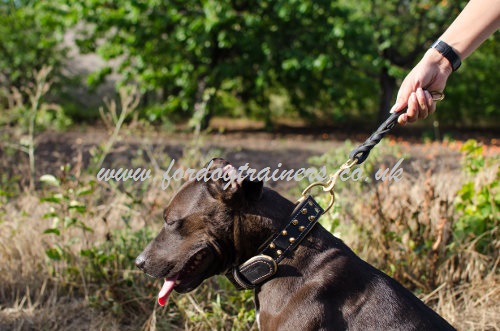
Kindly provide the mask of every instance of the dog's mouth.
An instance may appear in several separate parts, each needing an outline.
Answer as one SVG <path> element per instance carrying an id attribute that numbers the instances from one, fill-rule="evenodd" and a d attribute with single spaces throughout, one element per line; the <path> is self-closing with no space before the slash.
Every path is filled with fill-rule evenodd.
<path id="1" fill-rule="evenodd" d="M 170 277 L 165 278 L 164 283 L 158 295 L 158 302 L 160 306 L 164 306 L 168 301 L 170 295 L 174 289 L 180 293 L 185 293 L 194 289 L 200 285 L 202 281 L 210 276 L 210 272 L 213 268 L 214 255 L 209 246 L 198 251 L 189 258 L 182 268 L 180 272 Z"/>

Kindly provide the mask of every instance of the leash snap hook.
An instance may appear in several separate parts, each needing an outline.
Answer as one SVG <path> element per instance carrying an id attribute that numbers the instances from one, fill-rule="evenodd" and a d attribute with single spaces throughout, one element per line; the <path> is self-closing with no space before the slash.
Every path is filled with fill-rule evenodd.
<path id="1" fill-rule="evenodd" d="M 322 214 L 326 213 L 329 209 L 333 206 L 335 198 L 333 191 L 333 189 L 328 189 L 328 186 L 326 186 L 330 183 L 330 179 L 327 183 L 319 182 L 315 182 L 306 187 L 302 193 L 302 197 L 296 202 L 299 204 L 305 200 L 309 195 L 309 191 L 313 188 L 317 186 L 321 186 L 323 191 L 325 192 L 329 192 L 329 193 L 331 197 L 327 206 L 324 210 Z"/>
<path id="2" fill-rule="evenodd" d="M 328 181 L 324 187 L 324 191 L 327 192 L 333 192 L 334 187 L 339 176 L 344 170 L 349 169 L 355 165 L 356 165 L 358 161 L 357 157 L 352 159 L 348 159 L 333 175 L 330 175 L 330 177 Z"/>
<path id="3" fill-rule="evenodd" d="M 339 176 L 343 171 L 352 167 L 358 163 L 358 161 L 355 157 L 354 159 L 348 159 L 335 173 L 331 175 L 326 183 L 320 182 L 315 182 L 306 187 L 302 193 L 302 197 L 298 201 L 299 204 L 306 199 L 310 190 L 314 187 L 321 186 L 323 191 L 329 193 L 330 199 L 328 204 L 323 213 L 325 213 L 329 211 L 333 205 L 335 201 L 334 187 Z"/>

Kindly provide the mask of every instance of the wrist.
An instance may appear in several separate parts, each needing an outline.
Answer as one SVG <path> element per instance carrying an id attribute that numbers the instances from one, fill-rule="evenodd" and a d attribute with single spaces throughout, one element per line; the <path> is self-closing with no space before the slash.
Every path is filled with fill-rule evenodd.
<path id="1" fill-rule="evenodd" d="M 451 63 L 439 52 L 435 49 L 431 48 L 425 53 L 424 58 L 427 58 L 426 61 L 429 64 L 434 64 L 438 67 L 440 72 L 444 72 L 445 73 L 449 76 L 453 71 L 453 69 Z"/>
<path id="2" fill-rule="evenodd" d="M 452 47 L 442 40 L 438 39 L 437 41 L 432 44 L 430 48 L 435 50 L 442 55 L 442 57 L 446 59 L 449 63 L 451 67 L 452 71 L 456 71 L 461 65 L 461 59 L 459 55 Z"/>

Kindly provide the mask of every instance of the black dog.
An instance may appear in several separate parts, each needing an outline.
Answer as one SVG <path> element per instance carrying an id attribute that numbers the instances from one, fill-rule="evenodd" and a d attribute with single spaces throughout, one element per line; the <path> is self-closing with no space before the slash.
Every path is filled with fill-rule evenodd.
<path id="1" fill-rule="evenodd" d="M 273 270 L 275 263 L 269 258 L 269 275 L 247 279 L 237 276 L 236 284 L 255 288 L 255 300 L 260 330 L 451 330 L 455 329 L 396 281 L 359 258 L 340 240 L 324 229 L 320 224 L 316 224 L 292 252 L 274 251 L 281 260 L 275 274 Z M 230 184 L 223 179 L 205 181 L 192 180 L 184 184 L 164 212 L 165 223 L 159 234 L 136 259 L 136 265 L 148 275 L 166 279 L 158 297 L 159 304 L 164 305 L 173 289 L 181 293 L 193 290 L 204 280 L 214 275 L 242 269 L 240 265 L 253 266 L 254 257 L 261 253 L 262 247 L 275 248 L 274 241 L 269 245 L 269 236 L 285 234 L 290 215 L 295 212 L 295 205 L 272 190 L 263 187 L 261 182 L 244 181 Z M 227 161 L 215 159 L 211 171 L 222 168 L 227 171 L 234 171 Z M 296 238 L 288 237 L 289 242 L 295 242 Z M 299 226 L 300 232 L 306 228 Z"/>

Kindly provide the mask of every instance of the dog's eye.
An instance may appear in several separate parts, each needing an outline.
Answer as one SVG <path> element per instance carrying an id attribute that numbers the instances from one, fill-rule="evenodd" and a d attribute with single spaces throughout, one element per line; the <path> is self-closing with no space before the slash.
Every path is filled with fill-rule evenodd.
<path id="1" fill-rule="evenodd" d="M 183 223 L 184 223 L 182 218 L 172 217 L 165 217 L 164 220 L 166 225 L 171 226 L 175 225 L 175 227 L 177 227 Z"/>
<path id="2" fill-rule="evenodd" d="M 165 220 L 165 223 L 168 225 L 178 225 L 182 223 L 182 220 L 175 219 L 171 219 L 169 220 Z"/>
<path id="3" fill-rule="evenodd" d="M 175 218 L 170 216 L 167 209 L 168 208 L 166 208 L 163 213 L 163 217 L 164 221 L 167 225 L 171 225 L 175 223 Z"/>
<path id="4" fill-rule="evenodd" d="M 168 208 L 164 208 L 166 209 L 163 212 L 163 221 L 164 221 L 166 225 L 170 225 L 170 226 L 175 224 L 177 225 L 182 223 L 182 218 L 180 218 L 176 215 L 173 215 L 170 211 L 169 213 Z"/>

